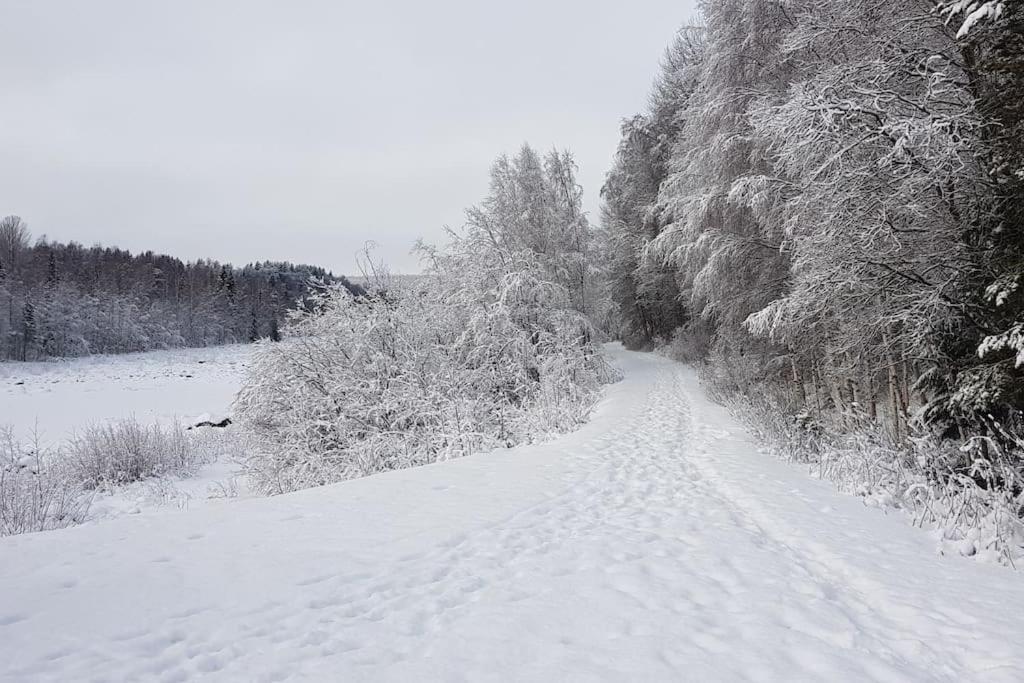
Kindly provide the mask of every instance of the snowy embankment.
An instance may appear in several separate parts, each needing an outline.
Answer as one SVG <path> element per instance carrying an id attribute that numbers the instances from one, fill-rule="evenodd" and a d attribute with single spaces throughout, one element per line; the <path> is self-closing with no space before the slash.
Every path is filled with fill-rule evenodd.
<path id="1" fill-rule="evenodd" d="M 801 469 L 761 455 L 724 411 L 705 398 L 692 371 L 663 358 L 615 350 L 626 379 L 612 387 L 585 428 L 548 444 L 500 451 L 291 494 L 168 515 L 125 517 L 99 525 L 0 539 L 0 672 L 10 680 L 183 680 L 203 674 L 222 680 L 639 680 L 1019 680 L 1024 667 L 1024 581 L 1011 570 L 936 555 L 933 540 L 896 515 L 887 516 L 806 476 Z"/>

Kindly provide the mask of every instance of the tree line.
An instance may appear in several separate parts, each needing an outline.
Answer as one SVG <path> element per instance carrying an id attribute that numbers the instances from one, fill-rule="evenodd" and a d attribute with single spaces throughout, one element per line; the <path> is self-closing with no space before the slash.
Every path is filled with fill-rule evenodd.
<path id="1" fill-rule="evenodd" d="M 27 224 L 16 215 L 0 219 L 0 360 L 30 360 L 104 353 L 119 353 L 185 346 L 206 346 L 268 338 L 278 339 L 287 313 L 306 299 L 314 286 L 340 284 L 361 291 L 358 286 L 317 266 L 265 261 L 238 268 L 211 260 L 189 262 L 149 251 L 134 255 L 118 248 L 51 242 L 44 238 L 33 241 Z"/>

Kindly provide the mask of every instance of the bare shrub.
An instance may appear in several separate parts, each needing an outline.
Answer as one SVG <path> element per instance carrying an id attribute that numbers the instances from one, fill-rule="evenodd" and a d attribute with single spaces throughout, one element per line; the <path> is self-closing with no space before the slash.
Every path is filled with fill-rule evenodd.
<path id="1" fill-rule="evenodd" d="M 160 476 L 190 476 L 208 460 L 195 446 L 189 434 L 178 424 L 165 428 L 158 425 L 146 426 L 131 418 L 90 427 L 70 441 L 66 449 L 65 458 L 73 470 L 76 478 L 87 489 L 102 489 Z"/>
<path id="2" fill-rule="evenodd" d="M 172 479 L 193 476 L 201 466 L 223 457 L 240 460 L 242 440 L 224 430 L 185 430 L 179 424 L 168 427 L 142 425 L 134 418 L 91 426 L 69 442 L 51 450 L 40 448 L 37 438 L 31 445 L 18 442 L 9 428 L 0 428 L 0 536 L 60 528 L 85 522 L 94 492 L 146 480 L 151 497 L 165 504 L 187 506 L 187 496 L 175 488 Z"/>
<path id="3" fill-rule="evenodd" d="M 26 448 L 15 441 L 9 428 L 0 431 L 0 536 L 4 536 L 67 527 L 84 521 L 90 504 L 90 496 L 84 492 L 67 467 L 62 466 L 59 458 L 42 452 L 38 447 Z"/>

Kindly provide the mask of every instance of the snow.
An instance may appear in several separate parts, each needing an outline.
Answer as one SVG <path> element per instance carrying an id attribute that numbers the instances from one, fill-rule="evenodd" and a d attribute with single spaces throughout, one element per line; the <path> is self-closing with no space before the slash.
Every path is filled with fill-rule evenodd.
<path id="1" fill-rule="evenodd" d="M 952 17 L 964 11 L 966 15 L 956 35 L 957 40 L 969 34 L 976 24 L 986 19 L 997 20 L 1001 17 L 1005 9 L 1004 3 L 998 0 L 989 0 L 979 3 L 969 0 L 958 0 L 942 10 Z"/>
<path id="2" fill-rule="evenodd" d="M 222 458 L 200 468 L 193 477 L 162 477 L 149 479 L 118 487 L 112 490 L 95 492 L 87 513 L 87 522 L 92 523 L 105 523 L 111 519 L 126 514 L 159 514 L 193 509 L 201 505 L 218 504 L 254 496 L 240 472 L 240 465 L 227 458 Z"/>
<path id="3" fill-rule="evenodd" d="M 16 439 L 31 446 L 38 431 L 41 448 L 50 450 L 91 424 L 131 417 L 145 423 L 179 422 L 188 427 L 205 421 L 220 422 L 230 415 L 231 405 L 252 352 L 250 345 L 231 345 L 219 347 L 165 350 L 131 354 L 96 356 L 63 361 L 0 363 L 0 428 L 11 426 Z M 173 512 L 215 502 L 252 495 L 239 473 L 240 466 L 230 460 L 231 447 L 220 448 L 221 459 L 203 467 L 194 477 L 152 479 L 94 494 L 88 513 L 89 521 L 105 521 L 121 515 Z M 35 457 L 24 456 L 21 465 L 35 467 Z"/>
<path id="4" fill-rule="evenodd" d="M 610 388 L 585 428 L 550 443 L 499 451 L 266 499 L 251 499 L 169 515 L 126 516 L 98 525 L 0 539 L 0 680 L 306 680 L 987 680 L 1019 680 L 1024 667 L 1024 582 L 1011 570 L 935 554 L 934 540 L 898 515 L 887 515 L 808 477 L 800 468 L 764 456 L 721 408 L 706 399 L 692 370 L 660 357 L 612 350 L 626 378 Z"/>
<path id="5" fill-rule="evenodd" d="M 91 423 L 133 416 L 144 422 L 175 420 L 186 421 L 199 414 L 224 415 L 237 391 L 251 350 L 249 345 L 232 345 L 221 347 L 159 351 L 122 355 L 96 356 L 64 361 L 17 363 L 0 363 L 0 426 L 12 425 L 19 440 L 30 440 L 37 426 L 44 445 L 52 445 Z"/>

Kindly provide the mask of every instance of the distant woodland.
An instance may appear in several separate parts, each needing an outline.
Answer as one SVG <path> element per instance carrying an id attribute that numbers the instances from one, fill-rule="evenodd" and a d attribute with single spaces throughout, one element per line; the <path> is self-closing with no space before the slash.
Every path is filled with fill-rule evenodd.
<path id="1" fill-rule="evenodd" d="M 250 264 L 240 268 L 210 260 L 190 262 L 149 251 L 134 255 L 118 248 L 52 242 L 43 237 L 33 241 L 28 225 L 16 215 L 0 219 L 0 360 L 36 360 L 51 357 L 72 357 L 100 353 L 121 353 L 173 347 L 206 346 L 279 337 L 279 330 L 288 311 L 301 305 L 314 287 L 339 283 L 360 293 L 360 287 L 317 266 L 270 261 Z"/>

